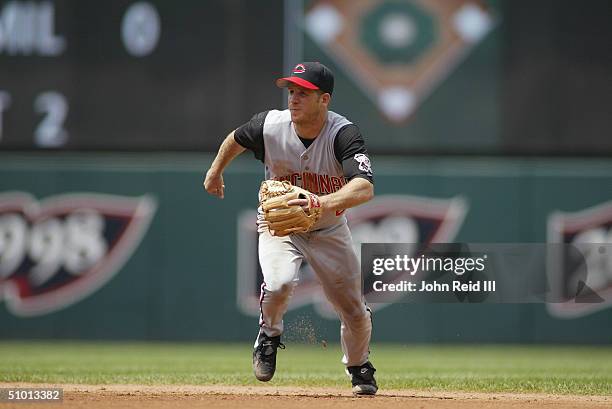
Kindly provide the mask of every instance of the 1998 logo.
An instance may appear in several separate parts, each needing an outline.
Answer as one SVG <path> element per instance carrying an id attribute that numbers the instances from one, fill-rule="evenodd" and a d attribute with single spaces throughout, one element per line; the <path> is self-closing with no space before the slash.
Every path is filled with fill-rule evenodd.
<path id="1" fill-rule="evenodd" d="M 0 193 L 0 299 L 4 299 L 9 310 L 15 314 L 28 316 L 45 314 L 65 307 L 84 298 L 98 289 L 117 273 L 138 245 L 147 229 L 156 209 L 155 200 L 149 196 L 133 197 L 85 193 L 66 194 L 55 196 L 38 201 L 28 194 L 21 192 Z"/>

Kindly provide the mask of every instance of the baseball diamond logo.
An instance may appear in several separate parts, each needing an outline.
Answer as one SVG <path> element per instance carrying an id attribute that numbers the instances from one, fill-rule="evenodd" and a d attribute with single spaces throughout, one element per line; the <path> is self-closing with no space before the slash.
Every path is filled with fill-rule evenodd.
<path id="1" fill-rule="evenodd" d="M 571 266 L 563 255 L 557 251 L 554 259 L 549 259 L 547 263 L 549 267 L 548 273 L 552 295 L 556 299 L 563 299 L 567 302 L 546 304 L 551 315 L 561 318 L 574 318 L 586 315 L 612 306 L 612 255 L 610 251 L 612 242 L 612 201 L 575 212 L 565 212 L 555 211 L 548 217 L 548 243 L 565 243 L 572 244 L 582 252 L 587 266 Z M 577 298 L 577 294 L 572 294 L 572 289 L 576 289 L 576 283 L 580 283 L 578 296 L 586 296 L 592 298 L 587 302 L 580 302 Z M 602 244 L 598 246 L 593 244 Z"/>
<path id="2" fill-rule="evenodd" d="M 0 300 L 5 299 L 8 310 L 18 316 L 34 316 L 47 314 L 64 308 L 85 298 L 103 286 L 119 271 L 135 250 L 147 230 L 156 209 L 155 200 L 148 196 L 132 197 L 84 193 L 65 194 L 51 197 L 38 201 L 28 193 L 20 192 L 0 192 Z"/>
<path id="3" fill-rule="evenodd" d="M 353 238 L 353 244 L 359 258 L 362 243 L 418 243 L 425 246 L 432 243 L 452 242 L 462 224 L 468 209 L 466 201 L 461 196 L 448 199 L 438 199 L 400 195 L 379 196 L 365 204 L 347 211 L 347 217 Z M 259 316 L 259 300 L 262 274 L 258 261 L 258 250 L 256 226 L 256 210 L 242 212 L 238 219 L 237 290 L 237 305 L 245 315 Z M 333 308 L 326 300 L 315 274 L 307 263 L 303 263 L 299 275 L 299 282 L 292 297 L 289 309 L 294 309 L 313 303 L 316 310 L 321 316 L 331 318 L 336 317 Z M 377 309 L 383 308 L 386 304 L 371 305 Z"/>
<path id="4" fill-rule="evenodd" d="M 494 18 L 484 0 L 356 0 L 348 2 L 341 0 L 318 0 L 313 2 L 306 12 L 304 30 L 334 62 L 353 78 L 355 84 L 374 103 L 389 120 L 400 123 L 408 119 L 420 104 L 432 93 L 434 89 L 454 71 L 475 45 L 482 41 L 493 28 Z"/>

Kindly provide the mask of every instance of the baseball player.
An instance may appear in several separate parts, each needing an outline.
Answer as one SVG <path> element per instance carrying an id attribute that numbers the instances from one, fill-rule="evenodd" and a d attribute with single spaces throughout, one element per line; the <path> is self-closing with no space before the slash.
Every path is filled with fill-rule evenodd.
<path id="1" fill-rule="evenodd" d="M 351 380 L 354 395 L 374 395 L 378 389 L 374 376 L 375 369 L 369 361 L 369 346 L 371 334 L 371 312 L 364 302 L 360 288 L 360 271 L 359 262 L 353 250 L 351 236 L 344 213 L 346 209 L 365 203 L 373 197 L 373 174 L 364 141 L 357 126 L 341 115 L 328 110 L 334 87 L 334 74 L 325 66 L 317 62 L 303 62 L 295 66 L 290 76 L 278 79 L 275 85 L 288 88 L 288 109 L 261 112 L 227 136 L 206 175 L 204 186 L 207 192 L 220 198 L 224 197 L 223 171 L 236 156 L 248 149 L 264 164 L 266 179 L 285 180 L 312 193 L 316 200 L 296 198 L 287 205 L 306 207 L 316 202 L 320 216 L 313 228 L 307 232 L 278 236 L 267 224 L 264 217 L 258 217 L 259 247 L 259 260 L 263 274 L 260 302 L 260 329 L 254 344 L 253 367 L 256 378 L 261 381 L 268 381 L 275 375 L 277 348 L 285 349 L 280 339 L 283 331 L 283 318 L 298 278 L 298 271 L 302 262 L 307 261 L 315 272 L 327 297 L 337 312 L 341 321 L 342 361 Z"/>

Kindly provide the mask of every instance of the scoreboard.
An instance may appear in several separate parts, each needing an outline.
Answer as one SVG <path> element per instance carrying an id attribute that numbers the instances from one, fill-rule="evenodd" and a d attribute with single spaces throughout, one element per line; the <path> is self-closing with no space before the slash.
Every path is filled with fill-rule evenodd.
<path id="1" fill-rule="evenodd" d="M 284 106 L 283 94 L 274 85 L 274 81 L 299 59 L 320 61 L 329 65 L 336 74 L 336 90 L 331 108 L 359 124 L 372 154 L 413 154 L 612 155 L 612 117 L 609 113 L 612 27 L 607 19 L 611 2 L 585 2 L 579 6 L 581 19 L 576 19 L 574 3 L 543 0 L 528 9 L 513 1 L 372 0 L 357 2 L 333 0 L 0 0 L 0 151 L 33 150 L 138 150 L 215 151 L 227 133 L 262 111 Z M 467 34 L 485 14 L 473 12 L 475 4 L 485 4 L 490 24 L 488 34 L 463 49 L 444 46 L 456 28 L 446 9 L 458 8 Z M 412 100 L 413 74 L 423 75 L 420 87 L 427 90 L 416 106 Z M 416 63 L 398 60 L 402 52 L 417 54 Z M 432 88 L 431 75 L 443 73 Z M 423 29 L 425 37 L 415 35 Z"/>
<path id="2" fill-rule="evenodd" d="M 146 1 L 114 0 L 0 1 L 0 150 L 64 149 L 69 150 L 214 150 L 226 133 L 248 120 L 254 113 L 280 105 L 282 96 L 273 85 L 283 68 L 283 3 L 279 1 L 216 0 Z"/>

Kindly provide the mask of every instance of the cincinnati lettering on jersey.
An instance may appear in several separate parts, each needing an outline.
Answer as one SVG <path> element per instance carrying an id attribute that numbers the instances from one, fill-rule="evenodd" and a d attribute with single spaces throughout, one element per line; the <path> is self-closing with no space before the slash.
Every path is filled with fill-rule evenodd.
<path id="1" fill-rule="evenodd" d="M 287 175 L 275 177 L 274 179 L 280 181 L 289 181 L 292 185 L 300 187 L 318 195 L 324 195 L 335 192 L 344 186 L 347 182 L 345 177 L 332 176 L 308 172 L 296 173 L 298 172 Z"/>

